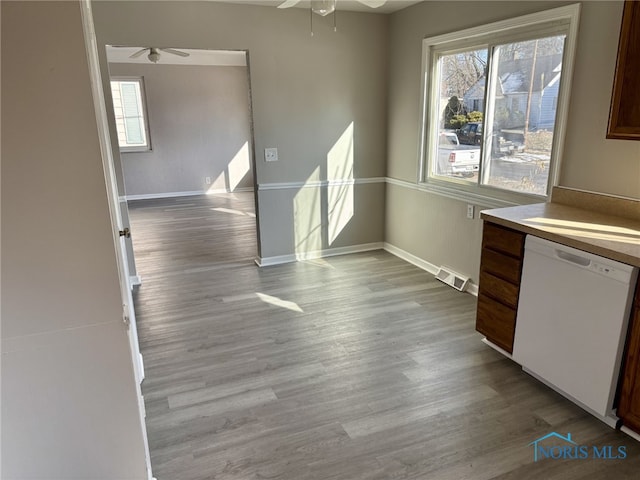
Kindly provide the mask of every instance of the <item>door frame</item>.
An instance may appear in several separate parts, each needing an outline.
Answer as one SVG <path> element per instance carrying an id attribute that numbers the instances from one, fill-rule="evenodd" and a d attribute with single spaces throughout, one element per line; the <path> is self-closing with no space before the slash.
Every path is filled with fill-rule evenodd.
<path id="1" fill-rule="evenodd" d="M 99 61 L 99 57 L 90 0 L 81 0 L 80 4 L 85 44 L 89 69 L 89 73 L 95 112 L 97 130 L 105 179 L 108 204 L 112 227 L 112 232 L 123 306 L 123 327 L 127 329 L 127 335 L 129 339 L 139 414 L 139 418 L 144 450 L 147 475 L 148 480 L 153 480 L 151 466 L 148 440 L 145 421 L 145 408 L 141 388 L 141 383 L 144 378 L 144 368 L 139 348 L 135 315 L 130 285 L 129 269 L 125 241 L 121 233 L 124 229 L 122 219 L 110 136 Z"/>

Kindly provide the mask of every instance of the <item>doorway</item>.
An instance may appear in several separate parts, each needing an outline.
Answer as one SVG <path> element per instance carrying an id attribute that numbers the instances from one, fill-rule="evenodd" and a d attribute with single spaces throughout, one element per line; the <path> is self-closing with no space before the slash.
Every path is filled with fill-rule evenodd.
<path id="1" fill-rule="evenodd" d="M 203 271 L 215 268 L 216 263 L 234 261 L 252 264 L 258 250 L 257 203 L 248 52 L 181 49 L 154 49 L 143 47 L 106 47 L 108 66 L 103 75 L 105 99 L 121 213 L 124 225 L 132 230 L 132 239 L 125 239 L 129 271 L 129 287 L 133 288 L 134 309 L 131 316 L 133 329 L 139 329 L 144 321 L 157 312 L 144 309 L 144 292 L 156 296 L 161 289 L 149 288 L 152 281 L 186 281 L 177 275 L 161 276 L 160 272 L 172 271 L 177 257 L 185 258 L 184 253 L 172 248 L 181 240 L 180 248 L 186 248 L 193 263 L 179 266 L 184 270 Z M 233 249 L 221 248 L 223 237 L 236 239 Z M 167 297 L 166 309 L 171 309 L 171 298 Z"/>
<path id="2" fill-rule="evenodd" d="M 164 48 L 106 46 L 113 105 L 106 105 L 114 114 L 113 121 L 119 148 L 124 190 L 127 200 L 175 197 L 203 194 L 254 191 L 252 126 L 247 52 Z"/>

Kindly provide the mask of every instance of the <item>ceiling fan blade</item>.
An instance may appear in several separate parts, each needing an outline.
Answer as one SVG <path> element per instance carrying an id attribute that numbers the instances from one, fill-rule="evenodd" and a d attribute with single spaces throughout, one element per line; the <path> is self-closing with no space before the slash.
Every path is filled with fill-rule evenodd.
<path id="1" fill-rule="evenodd" d="M 288 8 L 292 7 L 299 3 L 302 0 L 285 0 L 282 4 L 278 5 L 277 9 L 278 8 L 282 8 L 280 9 Z"/>
<path id="2" fill-rule="evenodd" d="M 363 4 L 370 7 L 371 8 L 378 8 L 382 6 L 386 3 L 387 0 L 356 0 Z"/>
<path id="3" fill-rule="evenodd" d="M 129 58 L 137 58 L 142 55 L 142 54 L 148 50 L 150 49 L 148 48 L 144 48 L 132 54 Z"/>
<path id="4" fill-rule="evenodd" d="M 183 57 L 189 57 L 190 55 L 189 53 L 185 52 L 184 52 L 170 48 L 161 48 L 158 50 L 160 50 L 164 52 L 176 55 Z"/>

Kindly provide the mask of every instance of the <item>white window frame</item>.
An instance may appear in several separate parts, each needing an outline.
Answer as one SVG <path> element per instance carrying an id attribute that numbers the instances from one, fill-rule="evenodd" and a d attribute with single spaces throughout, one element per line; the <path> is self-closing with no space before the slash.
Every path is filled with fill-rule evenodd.
<path id="1" fill-rule="evenodd" d="M 418 182 L 421 189 L 452 198 L 489 207 L 501 207 L 546 201 L 550 195 L 552 187 L 557 186 L 567 125 L 570 92 L 574 68 L 580 9 L 580 4 L 574 4 L 430 38 L 423 39 L 422 60 L 420 131 Z M 553 141 L 547 191 L 546 196 L 508 190 L 480 183 L 474 184 L 467 181 L 433 175 L 432 162 L 437 161 L 437 146 L 438 124 L 432 126 L 429 119 L 438 118 L 437 63 L 437 52 L 488 46 L 500 42 L 518 41 L 561 30 L 566 36 Z M 482 172 L 485 153 L 483 150 L 480 168 Z M 482 144 L 487 145 L 486 136 Z M 484 129 L 485 135 L 490 129 Z M 487 92 L 491 91 L 488 83 Z"/>
<path id="2" fill-rule="evenodd" d="M 118 138 L 119 151 L 125 153 L 148 152 L 152 150 L 149 128 L 149 121 L 148 112 L 146 104 L 146 98 L 144 82 L 144 78 L 140 76 L 114 76 L 110 78 L 110 86 L 112 82 L 134 82 L 138 84 L 139 88 L 140 96 L 138 99 L 142 114 L 143 131 L 145 136 L 145 144 L 143 145 L 121 146 Z M 117 118 L 115 118 L 115 110 L 114 112 L 114 118 L 116 122 L 116 129 L 117 127 Z M 112 99 L 115 108 L 115 102 L 113 98 Z M 112 87 L 110 93 L 113 89 Z"/>

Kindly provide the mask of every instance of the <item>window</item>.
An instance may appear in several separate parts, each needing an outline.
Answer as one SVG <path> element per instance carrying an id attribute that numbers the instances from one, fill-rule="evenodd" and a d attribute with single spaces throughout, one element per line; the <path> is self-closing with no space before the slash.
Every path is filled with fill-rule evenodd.
<path id="1" fill-rule="evenodd" d="M 467 201 L 477 200 L 491 207 L 523 203 L 546 198 L 556 181 L 567 117 L 569 89 L 577 32 L 579 5 L 573 5 L 424 40 L 423 45 L 424 78 L 420 180 L 426 189 Z"/>
<path id="2" fill-rule="evenodd" d="M 150 145 L 147 125 L 148 125 L 144 100 L 144 88 L 142 78 L 119 78 L 111 81 L 111 87 L 119 146 L 121 151 L 128 152 L 146 151 L 150 150 Z"/>

